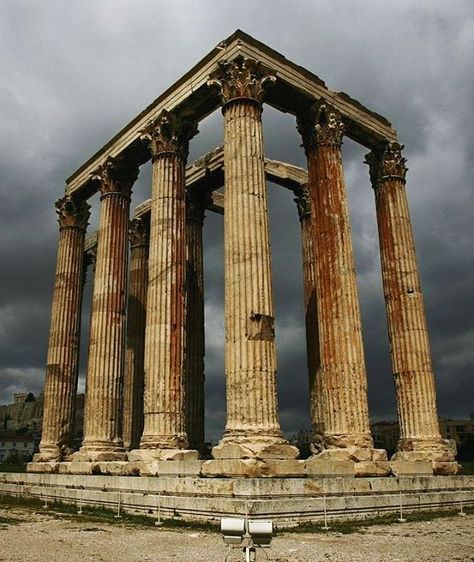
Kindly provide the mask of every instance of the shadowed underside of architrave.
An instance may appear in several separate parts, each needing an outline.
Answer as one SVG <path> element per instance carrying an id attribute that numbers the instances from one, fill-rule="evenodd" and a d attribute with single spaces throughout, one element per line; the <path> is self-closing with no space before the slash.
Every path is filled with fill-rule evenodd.
<path id="1" fill-rule="evenodd" d="M 186 168 L 186 189 L 197 189 L 209 192 L 209 201 L 205 208 L 219 214 L 224 214 L 224 206 L 223 195 L 215 191 L 224 185 L 223 153 L 223 147 L 219 147 L 200 158 Z M 293 191 L 297 187 L 307 183 L 307 171 L 299 167 L 286 163 L 265 158 L 265 169 L 266 177 L 269 181 Z M 147 199 L 136 207 L 134 218 L 142 218 L 149 216 L 151 205 L 151 199 Z M 95 232 L 85 241 L 85 252 L 91 251 L 97 245 L 97 233 Z"/>
<path id="2" fill-rule="evenodd" d="M 220 106 L 220 100 L 215 89 L 210 88 L 207 83 L 210 74 L 216 70 L 219 62 L 225 60 L 232 60 L 239 56 L 257 59 L 277 76 L 276 84 L 266 92 L 265 102 L 282 111 L 295 115 L 314 101 L 323 98 L 329 102 L 340 111 L 348 137 L 371 149 L 387 141 L 397 141 L 396 131 L 385 118 L 368 109 L 345 93 L 331 91 L 320 78 L 303 68 L 288 60 L 281 54 L 238 29 L 234 34 L 220 43 L 188 72 L 138 115 L 102 148 L 66 180 L 66 193 L 90 197 L 98 188 L 91 178 L 94 172 L 107 158 L 121 156 L 132 159 L 139 164 L 145 163 L 149 158 L 149 153 L 140 141 L 140 134 L 149 122 L 163 110 L 179 112 L 182 116 L 190 118 L 199 122 Z"/>

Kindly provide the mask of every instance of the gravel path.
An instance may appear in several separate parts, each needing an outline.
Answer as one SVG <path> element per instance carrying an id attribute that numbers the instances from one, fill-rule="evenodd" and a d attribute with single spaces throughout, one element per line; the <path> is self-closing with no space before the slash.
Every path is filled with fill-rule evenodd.
<path id="1" fill-rule="evenodd" d="M 182 530 L 170 530 L 84 521 L 51 514 L 33 512 L 22 508 L 2 507 L 0 511 L 0 562 L 87 562 L 163 562 L 168 561 L 181 562 L 223 562 L 226 554 L 226 549 L 217 533 Z M 268 552 L 271 561 L 278 562 L 441 562 L 449 561 L 474 562 L 474 515 L 462 518 L 454 516 L 425 522 L 372 526 L 363 531 L 345 535 L 332 532 L 325 534 L 281 534 L 273 540 L 272 547 Z M 228 561 L 242 560 L 241 555 L 236 552 Z M 13 523 L 2 523 L 2 518 L 15 519 Z M 267 560 L 263 554 L 258 554 L 257 562 Z"/>

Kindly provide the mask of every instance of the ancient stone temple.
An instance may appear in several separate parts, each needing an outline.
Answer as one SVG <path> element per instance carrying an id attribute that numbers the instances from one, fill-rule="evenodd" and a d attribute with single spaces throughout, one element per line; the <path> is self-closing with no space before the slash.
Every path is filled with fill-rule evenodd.
<path id="1" fill-rule="evenodd" d="M 435 387 L 425 315 L 405 186 L 407 169 L 402 146 L 391 123 L 343 93 L 330 91 L 320 79 L 239 30 L 211 52 L 133 120 L 68 179 L 64 196 L 56 204 L 59 221 L 59 241 L 45 386 L 44 421 L 40 450 L 28 470 L 40 472 L 160 475 L 313 477 L 320 475 L 377 476 L 408 474 L 456 474 L 457 463 L 439 431 Z M 353 247 L 341 149 L 345 135 L 367 148 L 368 177 L 374 191 L 389 339 L 401 435 L 397 453 L 389 460 L 385 451 L 374 447 L 369 425 L 366 371 Z M 285 440 L 279 422 L 276 381 L 276 350 L 266 179 L 292 190 L 301 225 L 309 393 L 314 437 L 311 458 L 300 461 L 298 449 Z M 219 443 L 209 452 L 205 447 L 203 226 L 206 211 L 224 214 L 226 429 Z M 264 103 L 294 116 L 307 160 L 307 170 L 265 158 L 262 119 Z M 81 305 L 87 268 L 93 277 L 83 443 L 77 452 L 71 446 L 78 375 Z M 224 146 L 188 164 L 188 150 L 201 120 L 218 109 L 222 110 Z M 141 165 L 152 160 L 151 197 L 130 214 L 131 194 Z M 91 196 L 100 193 L 99 229 L 86 238 Z"/>

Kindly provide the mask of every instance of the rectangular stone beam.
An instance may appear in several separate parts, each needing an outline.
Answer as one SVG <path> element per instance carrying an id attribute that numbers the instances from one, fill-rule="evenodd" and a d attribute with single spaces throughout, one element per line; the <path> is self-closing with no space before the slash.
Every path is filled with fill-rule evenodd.
<path id="1" fill-rule="evenodd" d="M 282 55 L 239 30 L 217 46 L 188 72 L 145 109 L 66 180 L 66 194 L 81 192 L 82 197 L 90 197 L 97 188 L 90 178 L 99 165 L 108 158 L 120 155 L 132 158 L 140 164 L 150 159 L 139 140 L 142 131 L 148 122 L 154 118 L 163 110 L 178 110 L 181 115 L 200 121 L 220 105 L 219 98 L 215 90 L 207 86 L 208 77 L 217 67 L 218 62 L 225 59 L 231 60 L 240 55 L 255 58 L 263 62 L 268 68 L 276 73 L 278 79 L 274 87 L 269 89 L 266 102 L 280 110 L 294 114 L 308 103 L 322 97 L 328 100 L 341 112 L 348 136 L 370 149 L 386 140 L 397 140 L 396 132 L 385 118 L 369 110 L 343 92 L 334 92 L 328 89 L 323 81 L 310 72 L 288 60 Z"/>
<path id="2" fill-rule="evenodd" d="M 209 191 L 218 189 L 224 184 L 223 159 L 223 147 L 218 148 L 202 157 L 186 168 L 186 185 L 188 190 L 192 185 L 193 189 L 205 189 Z M 296 166 L 278 161 L 265 159 L 265 171 L 267 180 L 286 188 L 292 190 L 299 186 L 307 183 L 307 171 Z M 210 211 L 224 215 L 224 195 L 216 191 L 211 191 L 209 204 L 205 207 Z M 134 218 L 142 218 L 149 215 L 151 206 L 151 199 L 147 199 L 135 208 Z M 86 239 L 85 248 L 86 252 L 94 249 L 97 243 L 97 234 L 96 232 Z"/>

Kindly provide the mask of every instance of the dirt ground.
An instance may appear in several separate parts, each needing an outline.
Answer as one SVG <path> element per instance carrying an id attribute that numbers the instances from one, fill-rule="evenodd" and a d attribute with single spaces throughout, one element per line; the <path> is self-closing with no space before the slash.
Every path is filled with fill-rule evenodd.
<path id="1" fill-rule="evenodd" d="M 84 562 L 88 561 L 103 562 L 157 562 L 174 561 L 219 562 L 224 561 L 227 551 L 218 532 L 193 531 L 188 529 L 172 530 L 160 528 L 94 522 L 43 512 L 38 513 L 24 508 L 0 506 L 0 561 L 17 562 Z M 423 522 L 371 526 L 349 535 L 332 532 L 310 534 L 284 533 L 275 537 L 267 554 L 270 560 L 277 562 L 417 562 L 474 561 L 474 515 L 463 517 L 456 516 Z M 242 555 L 236 551 L 227 559 L 231 561 L 242 560 Z M 267 560 L 265 553 L 258 553 L 257 562 Z"/>

